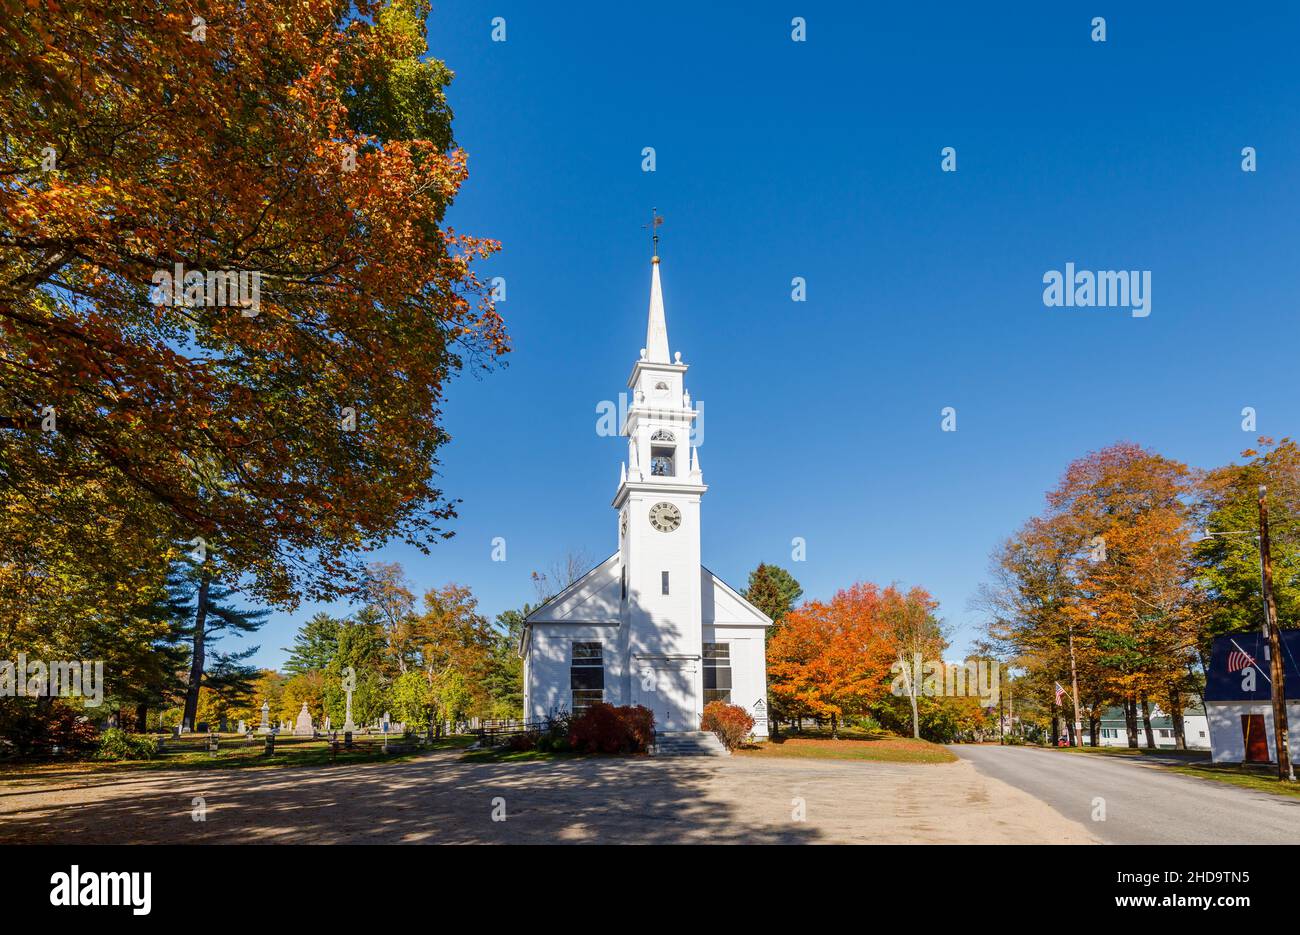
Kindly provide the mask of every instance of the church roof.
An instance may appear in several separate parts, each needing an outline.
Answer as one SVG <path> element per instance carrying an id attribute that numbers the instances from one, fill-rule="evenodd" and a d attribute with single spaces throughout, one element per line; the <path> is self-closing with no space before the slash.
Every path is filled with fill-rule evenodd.
<path id="1" fill-rule="evenodd" d="M 616 552 L 534 610 L 525 619 L 519 649 L 521 656 L 526 649 L 529 630 L 533 624 L 557 624 L 618 626 L 621 620 L 622 596 L 621 563 L 620 554 Z M 701 565 L 701 624 L 711 626 L 769 626 L 772 621 L 742 595 L 706 567 Z"/>

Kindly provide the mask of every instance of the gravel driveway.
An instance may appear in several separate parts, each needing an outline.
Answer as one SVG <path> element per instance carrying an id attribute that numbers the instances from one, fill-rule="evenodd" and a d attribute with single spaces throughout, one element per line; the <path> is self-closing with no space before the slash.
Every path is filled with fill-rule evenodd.
<path id="1" fill-rule="evenodd" d="M 577 843 L 1086 843 L 1094 840 L 1088 827 L 1067 819 L 1031 795 L 976 770 L 969 762 L 927 765 L 798 760 L 773 762 L 744 757 L 660 759 L 592 758 L 511 763 L 467 763 L 451 750 L 404 762 L 307 769 L 87 773 L 0 782 L 0 842 L 187 843 Z M 194 821 L 195 798 L 202 796 L 206 821 Z"/>

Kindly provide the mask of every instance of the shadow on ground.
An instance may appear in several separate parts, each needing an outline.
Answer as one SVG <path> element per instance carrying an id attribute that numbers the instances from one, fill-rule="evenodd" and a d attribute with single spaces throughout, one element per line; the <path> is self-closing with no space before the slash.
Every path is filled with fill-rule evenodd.
<path id="1" fill-rule="evenodd" d="M 718 761 L 699 759 L 593 758 L 517 763 L 467 763 L 451 750 L 400 763 L 260 770 L 101 774 L 74 781 L 65 776 L 44 785 L 0 786 L 0 841 L 7 843 L 676 843 L 803 843 L 818 840 L 820 831 L 797 822 L 763 822 L 741 816 L 736 804 L 714 790 Z M 206 807 L 205 821 L 193 820 L 196 807 Z"/>

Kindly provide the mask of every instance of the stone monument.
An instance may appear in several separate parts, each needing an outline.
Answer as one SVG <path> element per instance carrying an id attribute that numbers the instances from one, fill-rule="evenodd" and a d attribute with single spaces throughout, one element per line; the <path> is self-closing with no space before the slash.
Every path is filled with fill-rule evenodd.
<path id="1" fill-rule="evenodd" d="M 315 731 L 313 721 L 305 701 L 297 717 L 293 732 L 295 736 L 314 736 Z"/>
<path id="2" fill-rule="evenodd" d="M 355 670 L 351 665 L 344 669 L 342 686 L 346 694 L 346 702 L 345 723 L 343 728 L 345 732 L 351 732 L 356 730 L 352 717 L 352 696 L 356 683 L 356 675 Z"/>

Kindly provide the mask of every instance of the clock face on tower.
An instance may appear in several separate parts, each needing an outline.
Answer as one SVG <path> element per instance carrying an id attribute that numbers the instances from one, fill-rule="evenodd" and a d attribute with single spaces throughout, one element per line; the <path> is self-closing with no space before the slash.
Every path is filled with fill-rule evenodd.
<path id="1" fill-rule="evenodd" d="M 651 507 L 649 514 L 650 523 L 657 530 L 663 532 L 672 532 L 681 525 L 681 511 L 674 505 L 667 502 L 660 502 Z"/>

